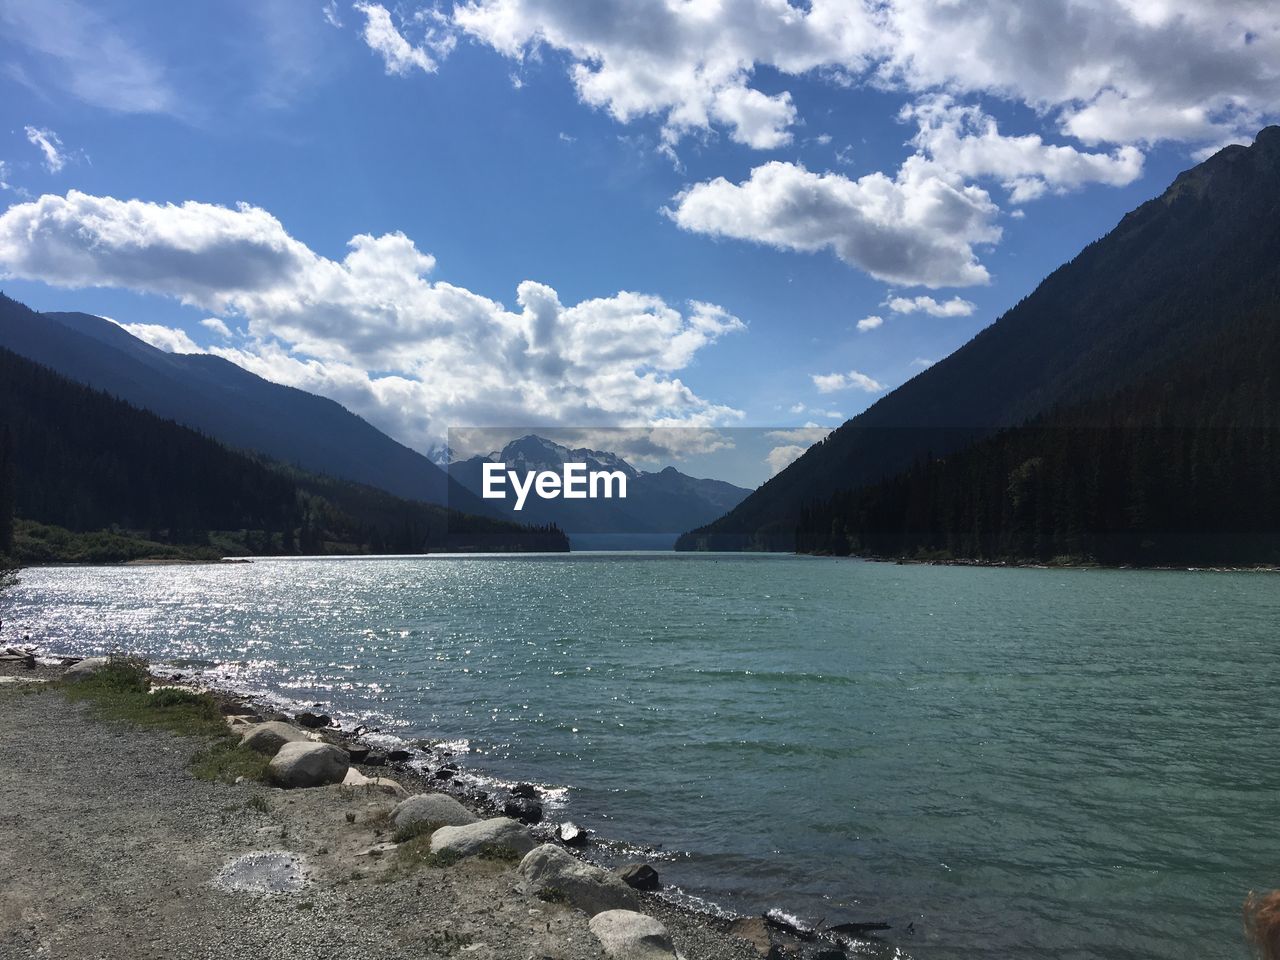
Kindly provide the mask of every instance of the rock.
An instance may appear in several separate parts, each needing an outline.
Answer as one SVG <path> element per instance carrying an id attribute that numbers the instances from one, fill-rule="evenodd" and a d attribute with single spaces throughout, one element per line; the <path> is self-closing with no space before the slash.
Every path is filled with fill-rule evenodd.
<path id="1" fill-rule="evenodd" d="M 370 754 L 370 748 L 366 745 L 350 743 L 346 748 L 352 763 L 364 763 Z"/>
<path id="2" fill-rule="evenodd" d="M 537 788 L 532 784 L 525 782 L 521 782 L 511 789 L 510 794 L 513 797 L 532 799 L 536 799 L 538 796 Z"/>
<path id="3" fill-rule="evenodd" d="M 543 820 L 543 808 L 541 802 L 537 800 L 511 796 L 503 803 L 503 812 L 506 816 L 526 824 L 535 824 Z"/>
<path id="4" fill-rule="evenodd" d="M 409 750 L 401 749 L 395 749 L 388 752 L 386 756 L 386 761 L 390 763 L 403 763 L 408 761 L 412 755 Z"/>
<path id="5" fill-rule="evenodd" d="M 241 745 L 272 757 L 286 744 L 296 742 L 310 742 L 305 732 L 289 724 L 277 721 L 271 721 L 251 726 L 242 736 Z"/>
<path id="6" fill-rule="evenodd" d="M 572 822 L 567 821 L 556 827 L 556 835 L 561 842 L 568 846 L 585 846 L 588 841 L 588 836 L 586 831 Z"/>
<path id="7" fill-rule="evenodd" d="M 533 849 L 535 842 L 527 829 L 520 824 L 507 818 L 499 817 L 467 825 L 441 827 L 432 834 L 430 848 L 432 854 L 468 857 L 490 851 L 523 855 Z"/>
<path id="8" fill-rule="evenodd" d="M 393 810 L 391 816 L 397 831 L 406 831 L 420 823 L 434 823 L 444 826 L 463 826 L 479 822 L 478 818 L 452 797 L 437 792 L 412 796 L 398 804 Z"/>
<path id="9" fill-rule="evenodd" d="M 614 872 L 625 884 L 634 889 L 646 891 L 654 891 L 660 889 L 660 881 L 658 873 L 651 865 L 644 863 L 627 864 Z"/>
<path id="10" fill-rule="evenodd" d="M 730 935 L 746 941 L 754 948 L 759 955 L 767 960 L 779 960 L 782 954 L 779 948 L 774 942 L 769 926 L 762 917 L 747 917 L 735 919 L 730 925 L 727 931 Z"/>
<path id="11" fill-rule="evenodd" d="M 368 777 L 355 768 L 349 768 L 341 785 L 347 787 L 365 787 L 385 793 L 401 800 L 409 796 L 408 791 L 401 785 L 395 781 L 384 777 Z"/>
<path id="12" fill-rule="evenodd" d="M 589 927 L 604 948 L 605 955 L 613 960 L 674 960 L 677 955 L 670 937 L 665 927 L 657 920 L 644 914 L 628 910 L 609 910 L 598 914 L 591 919 Z"/>
<path id="13" fill-rule="evenodd" d="M 367 766 L 381 767 L 387 765 L 388 759 L 385 753 L 371 750 L 367 755 L 362 762 Z"/>
<path id="14" fill-rule="evenodd" d="M 432 774 L 433 778 L 443 781 L 447 781 L 453 779 L 459 772 L 459 768 L 450 764 L 445 764 L 436 769 Z"/>
<path id="15" fill-rule="evenodd" d="M 518 869 L 523 879 L 522 889 L 526 894 L 546 899 L 560 898 L 592 915 L 604 911 L 618 909 L 635 909 L 639 907 L 639 897 L 617 877 L 603 869 L 579 860 L 554 844 L 543 844 L 525 856 Z"/>
<path id="16" fill-rule="evenodd" d="M 331 725 L 331 719 L 328 715 L 311 713 L 303 711 L 296 716 L 296 722 L 302 726 L 311 729 L 315 729 L 327 727 Z"/>
<path id="17" fill-rule="evenodd" d="M 68 681 L 77 682 L 97 673 L 110 664 L 110 659 L 106 657 L 94 657 L 81 660 L 67 668 L 63 677 Z"/>
<path id="18" fill-rule="evenodd" d="M 346 752 L 330 744 L 297 741 L 285 743 L 268 765 L 268 773 L 271 780 L 278 785 L 287 788 L 313 787 L 339 783 L 343 781 L 349 768 L 349 763 Z"/>

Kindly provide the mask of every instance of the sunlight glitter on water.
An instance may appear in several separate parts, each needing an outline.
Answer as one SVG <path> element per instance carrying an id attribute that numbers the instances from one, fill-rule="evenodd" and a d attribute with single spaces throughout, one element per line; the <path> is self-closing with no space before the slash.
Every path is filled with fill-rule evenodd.
<path id="1" fill-rule="evenodd" d="M 1069 952 L 1098 957 L 1226 958 L 1238 956 L 1238 906 L 1248 888 L 1275 886 L 1280 844 L 1266 828 L 1280 784 L 1280 763 L 1256 747 L 1275 737 L 1280 591 L 1268 575 L 901 567 L 809 558 L 753 556 L 594 556 L 275 561 L 229 566 L 29 570 L 4 619 L 59 653 L 139 652 L 230 684 L 411 740 L 446 741 L 469 770 L 500 781 L 569 784 L 564 800 L 575 821 L 626 846 L 674 854 L 663 875 L 696 896 L 751 913 L 782 904 L 801 917 L 915 923 L 915 937 L 898 945 L 918 958 L 1018 957 Z"/>

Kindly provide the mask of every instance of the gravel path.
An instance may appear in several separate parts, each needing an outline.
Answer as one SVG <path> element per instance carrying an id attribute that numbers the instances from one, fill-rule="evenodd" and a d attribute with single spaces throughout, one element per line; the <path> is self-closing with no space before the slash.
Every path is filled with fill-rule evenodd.
<path id="1" fill-rule="evenodd" d="M 486 960 L 596 960 L 603 956 L 582 912 L 527 898 L 515 892 L 513 866 L 467 860 L 448 869 L 390 870 L 389 859 L 358 855 L 380 840 L 378 816 L 391 802 L 362 789 L 323 788 L 286 792 L 255 784 L 227 785 L 196 781 L 185 768 L 199 742 L 169 734 L 101 722 L 54 690 L 22 683 L 0 685 L 0 799 L 6 823 L 0 854 L 0 957 L 121 960 L 140 958 L 231 960 L 323 960 L 456 957 Z M 304 858 L 306 881 L 298 892 L 271 895 L 225 891 L 210 883 L 230 859 L 251 851 L 288 851 Z M 682 912 L 655 898 L 647 898 L 646 910 L 664 921 L 687 960 L 759 960 L 752 947 L 718 929 L 718 921 Z"/>

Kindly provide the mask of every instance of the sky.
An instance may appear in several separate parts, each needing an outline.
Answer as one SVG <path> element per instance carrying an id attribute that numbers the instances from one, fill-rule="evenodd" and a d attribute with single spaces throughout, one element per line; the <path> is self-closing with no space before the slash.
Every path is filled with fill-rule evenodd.
<path id="1" fill-rule="evenodd" d="M 453 428 L 522 425 L 834 427 L 966 342 L 1139 203 L 1161 193 L 1178 172 L 1280 117 L 1280 5 L 1260 0 L 500 0 L 382 3 L 339 0 L 0 1 L 0 287 L 38 310 L 79 310 L 109 317 L 164 350 L 214 352 L 270 379 L 332 397 L 406 444 L 428 452 Z"/>

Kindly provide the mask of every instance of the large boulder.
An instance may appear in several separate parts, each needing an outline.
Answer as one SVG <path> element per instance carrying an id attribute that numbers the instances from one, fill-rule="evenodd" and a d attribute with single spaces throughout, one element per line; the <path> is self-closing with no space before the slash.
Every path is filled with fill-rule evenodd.
<path id="1" fill-rule="evenodd" d="M 341 783 L 345 777 L 349 767 L 348 755 L 338 747 L 328 744 L 305 741 L 284 743 L 268 766 L 268 775 L 275 784 L 287 788 L 306 788 Z"/>
<path id="2" fill-rule="evenodd" d="M 290 724 L 278 721 L 271 721 L 257 724 L 246 729 L 241 738 L 241 745 L 269 756 L 274 756 L 285 743 L 298 742 L 309 742 L 310 739 L 304 731 Z"/>
<path id="3" fill-rule="evenodd" d="M 527 828 L 508 818 L 498 817 L 466 825 L 441 827 L 432 834 L 430 848 L 432 854 L 460 858 L 486 854 L 523 856 L 535 847 L 535 841 Z"/>
<path id="4" fill-rule="evenodd" d="M 620 909 L 633 910 L 639 907 L 639 899 L 632 889 L 616 876 L 600 868 L 577 859 L 561 848 L 552 844 L 543 844 L 526 855 L 519 866 L 524 893 L 546 899 L 562 899 L 591 915 L 604 911 Z"/>
<path id="5" fill-rule="evenodd" d="M 94 675 L 109 665 L 110 661 L 109 657 L 93 657 L 83 659 L 67 668 L 64 674 L 64 678 L 69 681 L 76 682 Z"/>
<path id="6" fill-rule="evenodd" d="M 419 824 L 435 824 L 439 826 L 462 826 L 477 823 L 479 819 L 453 797 L 438 793 L 430 793 L 412 796 L 398 804 L 392 812 L 392 819 L 397 832 L 408 832 Z"/>
<path id="7" fill-rule="evenodd" d="M 638 912 L 627 910 L 609 910 L 596 914 L 590 921 L 589 926 L 591 931 L 601 943 L 606 956 L 614 960 L 674 960 L 678 956 L 667 930 L 658 920 Z"/>

